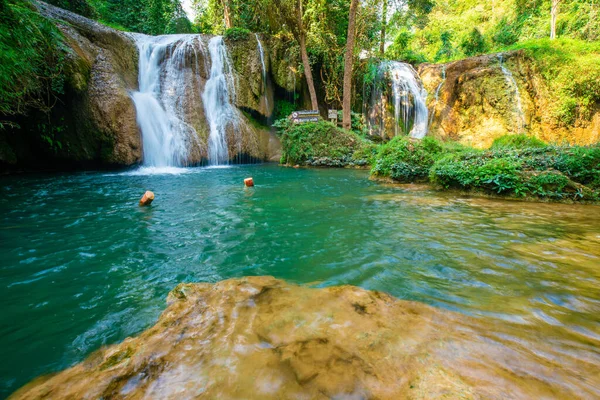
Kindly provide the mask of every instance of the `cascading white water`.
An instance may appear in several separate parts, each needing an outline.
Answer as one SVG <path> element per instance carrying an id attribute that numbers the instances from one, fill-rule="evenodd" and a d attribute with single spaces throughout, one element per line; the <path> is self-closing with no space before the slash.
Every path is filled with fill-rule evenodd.
<path id="1" fill-rule="evenodd" d="M 181 166 L 186 164 L 190 147 L 199 140 L 195 129 L 185 121 L 183 102 L 185 97 L 194 93 L 185 93 L 187 86 L 185 80 L 186 58 L 188 54 L 193 53 L 197 61 L 196 46 L 195 42 L 199 37 L 195 35 L 171 35 L 154 37 L 138 34 L 133 35 L 139 50 L 139 91 L 132 93 L 132 98 L 136 108 L 137 122 L 142 132 L 143 154 L 143 162 L 145 166 L 158 167 L 166 167 Z"/>
<path id="2" fill-rule="evenodd" d="M 269 102 L 267 90 L 267 73 L 266 66 L 264 58 L 264 50 L 261 42 L 259 37 L 256 32 L 255 35 L 257 41 L 260 58 L 262 67 L 262 74 L 263 90 L 266 108 L 266 113 L 269 113 Z"/>
<path id="3" fill-rule="evenodd" d="M 228 85 L 228 79 L 233 80 L 231 64 L 223 38 L 219 35 L 210 39 L 208 47 L 211 60 L 210 76 L 205 85 L 205 89 L 202 98 L 204 105 L 206 117 L 208 121 L 210 130 L 208 147 L 209 163 L 212 165 L 219 165 L 228 164 L 229 160 L 229 156 L 227 138 L 227 129 L 230 122 L 235 125 L 238 117 L 237 112 L 231 104 L 230 96 L 235 99 L 235 85 Z"/>
<path id="4" fill-rule="evenodd" d="M 522 133 L 524 129 L 525 119 L 520 92 L 516 81 L 511 71 L 504 65 L 503 54 L 498 54 L 498 57 L 501 69 L 509 86 L 513 89 L 513 93 L 510 95 L 516 99 L 515 107 L 516 111 L 517 133 Z"/>
<path id="5" fill-rule="evenodd" d="M 367 112 L 367 119 L 371 134 L 386 136 L 387 102 L 391 103 L 393 107 L 394 117 L 393 125 L 394 135 L 405 134 L 415 138 L 421 139 L 427 134 L 428 126 L 428 110 L 425 101 L 427 94 L 421 83 L 417 73 L 409 64 L 393 61 L 381 62 L 371 93 L 370 108 Z M 388 90 L 387 82 L 391 82 L 391 94 Z"/>
<path id="6" fill-rule="evenodd" d="M 428 125 L 428 129 L 431 127 L 435 113 L 439 100 L 439 94 L 446 80 L 446 67 L 444 64 L 442 67 L 442 79 L 438 86 L 437 87 L 435 93 L 433 110 L 430 114 L 429 124 Z"/>

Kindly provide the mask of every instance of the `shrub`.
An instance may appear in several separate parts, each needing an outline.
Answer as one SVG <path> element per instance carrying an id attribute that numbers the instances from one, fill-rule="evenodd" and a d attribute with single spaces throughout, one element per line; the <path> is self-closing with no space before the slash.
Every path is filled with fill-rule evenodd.
<path id="1" fill-rule="evenodd" d="M 352 160 L 357 164 L 362 165 L 373 165 L 375 161 L 377 154 L 379 150 L 379 146 L 374 143 L 366 142 L 355 151 L 352 156 Z"/>
<path id="2" fill-rule="evenodd" d="M 275 119 L 278 120 L 283 118 L 287 119 L 296 108 L 294 104 L 289 101 L 281 99 L 276 99 L 273 114 Z"/>
<path id="3" fill-rule="evenodd" d="M 289 164 L 302 164 L 314 158 L 323 157 L 338 160 L 351 160 L 354 153 L 364 145 L 366 144 L 364 139 L 349 131 L 338 128 L 330 122 L 322 121 L 314 123 L 296 124 L 284 123 L 281 119 L 276 124 L 283 128 L 281 136 L 282 152 L 281 162 Z"/>
<path id="4" fill-rule="evenodd" d="M 469 157 L 459 157 L 452 155 L 442 158 L 435 163 L 430 172 L 430 178 L 433 183 L 436 183 L 446 188 L 455 188 L 466 189 L 477 188 L 498 193 L 506 193 L 510 192 L 518 194 L 521 190 L 519 173 L 522 165 L 517 161 L 507 158 L 488 158 L 482 157 L 483 154 L 473 157 L 478 153 L 474 153 Z"/>
<path id="5" fill-rule="evenodd" d="M 559 199 L 565 196 L 564 189 L 572 183 L 567 177 L 560 173 L 555 171 L 544 171 L 530 176 L 526 183 L 527 189 L 531 193 L 540 197 L 546 197 Z"/>
<path id="6" fill-rule="evenodd" d="M 248 39 L 249 36 L 251 32 L 248 29 L 244 28 L 233 27 L 226 30 L 224 34 L 224 38 L 230 40 L 235 41 Z"/>
<path id="7" fill-rule="evenodd" d="M 433 164 L 437 156 L 443 151 L 443 147 L 437 140 L 427 137 L 420 141 L 414 142 L 403 136 L 398 136 L 381 146 L 375 160 L 371 173 L 377 176 L 389 176 L 395 179 L 407 182 L 412 178 L 423 178 L 428 175 L 422 171 L 429 169 Z"/>
<path id="8" fill-rule="evenodd" d="M 465 55 L 471 56 L 483 53 L 486 51 L 486 44 L 483 36 L 477 28 L 473 28 L 469 34 L 462 40 L 460 46 Z"/>
<path id="9" fill-rule="evenodd" d="M 512 149 L 535 148 L 543 148 L 547 146 L 547 144 L 541 140 L 533 136 L 528 135 L 524 134 L 518 134 L 514 135 L 505 135 L 495 139 L 490 149 Z"/>
<path id="10" fill-rule="evenodd" d="M 565 174 L 572 180 L 585 185 L 589 185 L 595 188 L 600 188 L 600 145 L 586 147 L 571 147 L 567 148 L 554 157 L 552 166 L 557 170 Z"/>

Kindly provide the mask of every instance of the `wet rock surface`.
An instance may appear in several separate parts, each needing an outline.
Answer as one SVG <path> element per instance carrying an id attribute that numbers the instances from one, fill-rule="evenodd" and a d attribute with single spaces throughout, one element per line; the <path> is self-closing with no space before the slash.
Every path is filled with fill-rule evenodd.
<path id="1" fill-rule="evenodd" d="M 509 398 L 591 398 L 598 393 L 598 377 L 586 360 L 552 357 L 551 344 L 545 349 L 530 349 L 524 341 L 511 340 L 508 334 L 497 329 L 492 335 L 491 325 L 465 316 L 441 310 L 419 303 L 399 300 L 385 294 L 348 286 L 315 289 L 289 284 L 271 277 L 250 277 L 223 281 L 216 284 L 179 284 L 167 297 L 168 306 L 155 325 L 136 337 L 98 351 L 83 362 L 55 375 L 38 378 L 14 394 L 10 399 L 36 399 L 95 398 L 134 399 L 235 398 L 288 399 L 350 398 L 354 399 Z"/>
<path id="2" fill-rule="evenodd" d="M 56 126 L 53 141 L 62 143 L 52 154 L 46 153 L 43 158 L 47 157 L 79 163 L 95 163 L 107 165 L 131 165 L 141 161 L 142 151 L 140 134 L 135 119 L 135 109 L 128 92 L 137 88 L 137 70 L 138 56 L 136 46 L 127 35 L 75 14 L 41 2 L 38 6 L 41 14 L 54 21 L 64 35 L 66 44 L 65 91 L 64 99 L 56 106 L 52 116 L 52 125 Z M 17 152 L 20 156 L 18 162 L 33 162 L 27 158 L 40 157 L 29 143 L 25 143 Z M 40 132 L 33 133 L 39 136 Z"/>
<path id="3" fill-rule="evenodd" d="M 428 93 L 428 106 L 431 113 L 430 120 L 429 134 L 438 138 L 457 140 L 464 144 L 482 148 L 489 147 L 495 138 L 508 134 L 519 133 L 527 133 L 535 135 L 548 142 L 588 145 L 598 141 L 600 137 L 600 115 L 596 115 L 589 121 L 580 121 L 573 127 L 558 126 L 549 112 L 549 89 L 543 78 L 523 51 L 513 51 L 505 53 L 491 54 L 468 58 L 443 65 L 423 64 L 419 66 L 418 72 Z M 503 70 L 502 65 L 512 75 L 513 83 Z M 518 88 L 520 104 L 515 96 Z M 437 101 L 434 95 L 438 92 Z"/>

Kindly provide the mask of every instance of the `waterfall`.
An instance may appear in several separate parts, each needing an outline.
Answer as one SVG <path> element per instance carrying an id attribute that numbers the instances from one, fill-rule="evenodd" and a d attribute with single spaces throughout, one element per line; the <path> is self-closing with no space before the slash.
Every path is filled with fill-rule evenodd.
<path id="1" fill-rule="evenodd" d="M 371 89 L 371 99 L 367 117 L 370 133 L 384 137 L 391 127 L 395 136 L 401 134 L 410 135 L 410 137 L 421 139 L 427 134 L 428 126 L 428 110 L 425 101 L 427 94 L 421 83 L 417 73 L 409 64 L 392 61 L 380 63 L 377 75 Z M 392 126 L 390 127 L 388 112 L 389 107 L 393 110 Z"/>
<path id="2" fill-rule="evenodd" d="M 522 133 L 524 129 L 525 120 L 520 92 L 516 81 L 511 71 L 504 65 L 503 54 L 498 54 L 498 57 L 501 69 L 509 86 L 513 89 L 513 93 L 509 94 L 516 99 L 515 107 L 516 111 L 517 121 L 517 133 Z"/>
<path id="3" fill-rule="evenodd" d="M 235 128 L 238 116 L 237 112 L 231 104 L 231 98 L 235 99 L 235 84 L 230 84 L 233 77 L 230 59 L 224 42 L 222 36 L 216 36 L 211 39 L 208 45 L 211 61 L 210 75 L 208 80 L 205 85 L 205 89 L 202 95 L 206 116 L 210 129 L 208 145 L 209 164 L 216 165 L 228 164 L 229 158 L 227 135 L 227 129 L 230 124 Z M 241 140 L 238 140 L 238 145 L 241 145 Z"/>
<path id="4" fill-rule="evenodd" d="M 185 71 L 192 68 L 185 62 L 189 53 L 194 54 L 197 68 L 196 35 L 173 35 L 153 37 L 140 34 L 132 34 L 139 51 L 139 90 L 131 95 L 136 109 L 137 121 L 142 133 L 143 155 L 144 166 L 160 167 L 181 166 L 187 163 L 189 149 L 194 145 L 200 146 L 198 136 L 194 128 L 185 121 L 184 99 L 190 94 L 185 93 L 187 86 L 185 80 Z"/>
<path id="5" fill-rule="evenodd" d="M 428 125 L 428 129 L 431 127 L 439 100 L 439 94 L 446 80 L 446 67 L 444 64 L 442 67 L 442 79 L 438 86 L 437 87 L 435 93 L 433 111 L 430 113 L 430 117 Z"/>
<path id="6" fill-rule="evenodd" d="M 256 32 L 255 35 L 257 41 L 258 47 L 262 68 L 262 72 L 263 90 L 266 108 L 266 114 L 268 114 L 270 109 L 269 104 L 267 89 L 267 71 L 265 62 L 264 57 L 264 50 L 261 42 L 259 37 Z"/>

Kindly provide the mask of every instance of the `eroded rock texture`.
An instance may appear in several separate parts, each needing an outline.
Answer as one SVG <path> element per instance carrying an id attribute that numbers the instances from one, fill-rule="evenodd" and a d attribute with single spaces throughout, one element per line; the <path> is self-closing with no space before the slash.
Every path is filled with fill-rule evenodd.
<path id="1" fill-rule="evenodd" d="M 181 284 L 168 295 L 168 306 L 155 325 L 136 337 L 98 351 L 83 362 L 56 375 L 39 378 L 15 393 L 11 399 L 148 399 L 238 398 L 249 399 L 312 399 L 345 398 L 355 399 L 510 398 L 568 398 L 594 396 L 593 374 L 580 374 L 586 363 L 568 358 L 554 359 L 549 352 L 519 348 L 525 342 L 511 341 L 506 334 L 491 335 L 475 320 L 418 303 L 398 300 L 388 295 L 349 286 L 314 289 L 288 284 L 270 277 L 250 277 L 225 281 L 215 284 Z"/>
<path id="2" fill-rule="evenodd" d="M 138 56 L 136 46 L 127 35 L 70 12 L 39 2 L 39 10 L 44 16 L 55 21 L 64 36 L 67 47 L 64 51 L 65 57 L 65 79 L 64 94 L 58 102 L 50 116 L 31 115 L 20 121 L 23 130 L 7 134 L 7 140 L 15 155 L 10 164 L 30 165 L 34 166 L 41 163 L 65 162 L 81 164 L 130 165 L 139 162 L 142 156 L 141 139 L 135 119 L 135 109 L 128 92 L 137 88 L 137 68 Z"/>
<path id="3" fill-rule="evenodd" d="M 421 64 L 418 70 L 424 85 L 429 94 L 428 101 L 429 110 L 433 113 L 430 125 L 430 135 L 440 138 L 457 140 L 464 144 L 482 148 L 489 147 L 495 138 L 506 134 L 523 133 L 531 134 L 549 142 L 585 145 L 595 143 L 600 139 L 600 114 L 594 115 L 590 121 L 577 121 L 573 127 L 567 127 L 558 125 L 549 111 L 549 89 L 540 73 L 536 71 L 534 65 L 521 50 L 499 54 L 492 54 L 469 58 L 443 65 Z M 438 91 L 438 100 L 434 98 Z M 443 80 L 444 71 L 446 76 Z"/>

